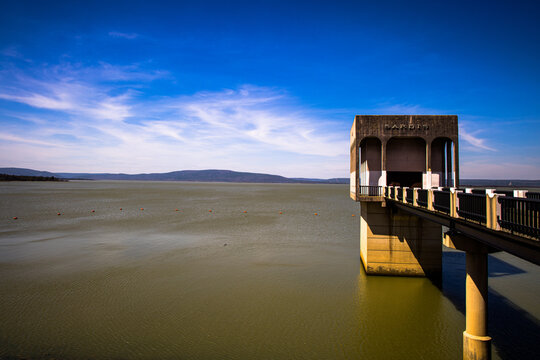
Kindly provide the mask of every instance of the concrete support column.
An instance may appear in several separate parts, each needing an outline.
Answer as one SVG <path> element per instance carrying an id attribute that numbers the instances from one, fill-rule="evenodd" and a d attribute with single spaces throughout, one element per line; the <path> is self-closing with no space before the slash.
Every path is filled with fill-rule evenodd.
<path id="1" fill-rule="evenodd" d="M 431 141 L 429 140 L 427 141 L 426 142 L 426 166 L 426 172 L 431 172 Z"/>
<path id="2" fill-rule="evenodd" d="M 452 157 L 451 142 L 447 140 L 446 143 L 446 171 L 447 173 L 446 178 L 446 182 L 445 186 L 447 187 L 451 187 L 452 185 L 452 166 L 453 168 L 452 161 Z"/>
<path id="3" fill-rule="evenodd" d="M 381 171 L 386 171 L 386 141 L 381 141 Z"/>
<path id="4" fill-rule="evenodd" d="M 381 141 L 381 176 L 379 180 L 379 186 L 387 186 L 386 164 L 386 141 Z"/>
<path id="5" fill-rule="evenodd" d="M 427 188 L 431 188 L 432 182 L 431 161 L 431 140 L 427 138 L 426 142 L 425 163 L 425 170 L 423 174 L 422 188 L 426 189 Z"/>
<path id="6" fill-rule="evenodd" d="M 467 273 L 466 282 L 466 330 L 463 334 L 463 360 L 487 360 L 491 359 L 491 337 L 487 336 L 487 294 L 488 283 L 487 260 L 487 253 L 480 251 L 467 251 L 466 256 L 466 269 Z"/>
<path id="7" fill-rule="evenodd" d="M 457 188 L 459 187 L 459 170 L 458 149 L 458 144 L 457 139 L 453 139 L 453 158 L 454 162 L 453 166 L 454 176 L 454 182 L 453 186 Z"/>

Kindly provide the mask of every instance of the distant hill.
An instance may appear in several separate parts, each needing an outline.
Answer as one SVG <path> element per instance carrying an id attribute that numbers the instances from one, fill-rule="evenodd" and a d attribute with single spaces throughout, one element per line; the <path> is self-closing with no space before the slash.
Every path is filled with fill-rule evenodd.
<path id="1" fill-rule="evenodd" d="M 50 172 L 44 171 L 39 171 L 30 169 L 22 168 L 0 168 L 0 174 L 12 175 L 21 176 L 36 176 L 49 177 L 53 176 L 58 177 L 58 175 Z"/>
<path id="2" fill-rule="evenodd" d="M 128 174 L 122 173 L 55 173 L 23 168 L 0 168 L 0 174 L 23 176 L 30 176 L 53 177 L 67 179 L 104 180 L 138 180 L 161 181 L 185 181 L 208 182 L 231 182 L 254 183 L 286 183 L 329 184 L 349 184 L 349 178 L 334 178 L 328 179 L 306 178 L 289 178 L 277 175 L 259 173 L 243 172 L 239 172 L 227 170 L 186 170 L 163 173 Z M 521 180 L 517 179 L 503 180 L 477 179 L 460 179 L 460 186 L 497 187 L 540 187 L 540 180 Z"/>
<path id="3" fill-rule="evenodd" d="M 338 184 L 349 184 L 349 178 L 315 179 L 287 178 L 283 176 L 259 173 L 241 172 L 226 170 L 187 170 L 164 173 L 130 174 L 119 173 L 115 174 L 111 173 L 54 173 L 21 168 L 0 168 L 0 174 L 30 176 L 53 176 L 66 179 L 107 180 L 141 180 L 164 181 L 186 181 L 209 182 L 232 182 L 255 183 L 315 183 Z"/>
<path id="4" fill-rule="evenodd" d="M 460 186 L 463 187 L 467 186 L 490 187 L 525 187 L 523 188 L 532 187 L 540 187 L 540 180 L 521 180 L 517 179 L 503 180 L 478 179 L 460 179 Z"/>

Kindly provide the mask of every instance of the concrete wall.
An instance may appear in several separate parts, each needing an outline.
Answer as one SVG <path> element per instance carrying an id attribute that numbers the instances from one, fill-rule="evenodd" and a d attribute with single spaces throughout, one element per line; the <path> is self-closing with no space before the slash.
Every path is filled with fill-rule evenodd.
<path id="1" fill-rule="evenodd" d="M 388 141 L 387 147 L 386 158 L 387 163 L 386 170 L 391 171 L 418 172 L 424 172 L 426 165 L 426 148 L 425 141 L 420 138 L 393 138 Z"/>
<path id="2" fill-rule="evenodd" d="M 381 202 L 361 202 L 360 241 L 360 254 L 366 273 L 382 275 L 417 276 L 435 275 L 441 272 L 442 266 L 442 229 L 440 225 L 419 218 L 389 207 L 383 207 Z"/>
<path id="3" fill-rule="evenodd" d="M 360 155 L 361 159 L 360 172 L 360 180 L 362 185 L 378 186 L 382 175 L 382 162 L 381 141 L 375 138 L 365 138 L 360 147 Z"/>

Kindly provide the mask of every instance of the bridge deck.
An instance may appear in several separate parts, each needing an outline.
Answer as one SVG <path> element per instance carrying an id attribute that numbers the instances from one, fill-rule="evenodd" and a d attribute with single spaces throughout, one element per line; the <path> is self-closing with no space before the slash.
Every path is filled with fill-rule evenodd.
<path id="1" fill-rule="evenodd" d="M 528 197 L 522 193 L 497 193 L 491 192 L 479 194 L 477 189 L 474 193 L 452 188 L 442 189 L 426 189 L 376 186 L 360 186 L 356 201 L 379 201 L 384 202 L 386 206 L 392 206 L 447 227 L 454 232 L 460 233 L 483 243 L 493 248 L 508 252 L 540 266 L 540 201 L 536 193 L 530 193 Z M 508 196 L 509 195 L 524 195 L 524 197 Z"/>

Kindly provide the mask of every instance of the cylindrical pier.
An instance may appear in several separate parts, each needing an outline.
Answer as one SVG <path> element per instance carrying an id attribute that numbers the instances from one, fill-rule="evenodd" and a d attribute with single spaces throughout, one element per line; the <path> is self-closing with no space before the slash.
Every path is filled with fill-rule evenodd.
<path id="1" fill-rule="evenodd" d="M 480 251 L 466 251 L 466 269 L 467 273 L 466 282 L 466 330 L 463 334 L 463 360 L 487 360 L 491 359 L 491 337 L 487 336 L 487 308 L 488 284 L 487 253 Z"/>

